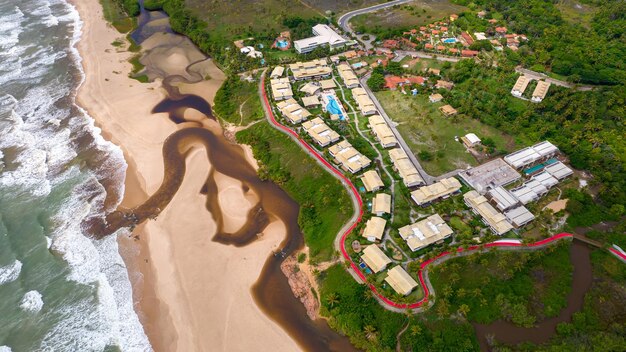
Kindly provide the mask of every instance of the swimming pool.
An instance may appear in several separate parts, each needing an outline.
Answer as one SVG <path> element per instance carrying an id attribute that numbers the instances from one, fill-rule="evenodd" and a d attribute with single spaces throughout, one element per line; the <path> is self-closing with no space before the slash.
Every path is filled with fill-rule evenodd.
<path id="1" fill-rule="evenodd" d="M 443 43 L 456 43 L 457 39 L 455 38 L 445 38 L 447 39 L 443 39 Z"/>
<path id="2" fill-rule="evenodd" d="M 283 49 L 281 48 L 286 48 L 289 44 L 289 42 L 285 40 L 278 40 L 276 45 L 277 47 Z"/>
<path id="3" fill-rule="evenodd" d="M 340 120 L 345 120 L 342 110 L 338 103 L 335 99 L 335 97 L 331 95 L 327 95 L 326 97 L 328 102 L 326 109 L 330 114 L 334 114 L 338 115 Z"/>
<path id="4" fill-rule="evenodd" d="M 352 67 L 356 69 L 360 68 L 361 66 L 362 68 L 362 62 L 359 62 L 352 64 Z"/>

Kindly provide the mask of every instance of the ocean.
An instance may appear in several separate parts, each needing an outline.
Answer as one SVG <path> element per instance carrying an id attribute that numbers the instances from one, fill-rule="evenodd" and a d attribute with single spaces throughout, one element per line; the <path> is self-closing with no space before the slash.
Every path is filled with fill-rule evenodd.
<path id="1" fill-rule="evenodd" d="M 80 38 L 81 22 L 75 8 L 61 0 L 0 0 L 0 352 L 13 351 L 149 351 L 151 347 L 134 310 L 130 283 L 125 265 L 118 252 L 116 237 L 128 235 L 125 230 L 101 240 L 93 240 L 84 229 L 89 220 L 115 208 L 120 202 L 126 165 L 121 150 L 103 139 L 93 121 L 75 102 L 75 94 L 83 79 L 79 56 L 74 46 Z"/>

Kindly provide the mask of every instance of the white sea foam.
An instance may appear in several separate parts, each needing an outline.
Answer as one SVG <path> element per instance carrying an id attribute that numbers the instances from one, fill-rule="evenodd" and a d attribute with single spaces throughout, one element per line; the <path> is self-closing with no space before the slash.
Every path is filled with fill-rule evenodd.
<path id="1" fill-rule="evenodd" d="M 0 285 L 14 281 L 19 277 L 23 263 L 18 260 L 16 260 L 10 265 L 5 266 L 0 268 Z"/>
<path id="2" fill-rule="evenodd" d="M 32 290 L 27 292 L 23 297 L 20 303 L 20 309 L 31 312 L 38 312 L 43 308 L 44 303 L 42 299 L 42 295 L 36 290 Z"/>
<path id="3" fill-rule="evenodd" d="M 6 346 L 0 346 L 0 352 L 12 352 L 12 349 L 10 347 Z"/>

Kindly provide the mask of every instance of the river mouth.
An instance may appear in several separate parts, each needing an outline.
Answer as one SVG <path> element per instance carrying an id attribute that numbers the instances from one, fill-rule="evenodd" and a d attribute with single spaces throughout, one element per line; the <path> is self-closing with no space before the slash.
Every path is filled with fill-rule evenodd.
<path id="1" fill-rule="evenodd" d="M 590 256 L 592 249 L 587 245 L 575 239 L 574 239 L 570 247 L 570 260 L 573 266 L 573 274 L 572 289 L 567 298 L 567 306 L 555 317 L 543 320 L 534 327 L 530 328 L 525 328 L 517 326 L 507 321 L 499 320 L 489 324 L 483 324 L 473 323 L 477 338 L 482 351 L 489 351 L 493 340 L 503 344 L 512 345 L 528 342 L 536 344 L 543 344 L 549 341 L 552 336 L 556 333 L 556 328 L 559 323 L 571 321 L 573 314 L 581 310 L 584 303 L 584 298 L 591 286 L 593 278 L 592 267 Z"/>
<path id="2" fill-rule="evenodd" d="M 146 66 L 142 72 L 152 79 L 160 79 L 167 96 L 153 108 L 152 113 L 166 113 L 169 119 L 177 125 L 178 130 L 169 135 L 164 141 L 162 151 L 164 166 L 163 182 L 156 191 L 142 204 L 130 209 L 119 208 L 102 219 L 93 219 L 87 225 L 96 238 L 102 238 L 123 227 L 133 227 L 157 216 L 168 206 L 180 188 L 186 173 L 186 160 L 193 150 L 201 149 L 205 152 L 211 166 L 205 182 L 197 191 L 206 198 L 205 206 L 213 218 L 217 228 L 211 240 L 228 246 L 243 247 L 261 238 L 268 225 L 275 221 L 281 221 L 286 229 L 286 236 L 276 253 L 269 253 L 260 276 L 251 289 L 254 300 L 262 311 L 277 323 L 293 338 L 302 349 L 309 351 L 351 351 L 355 350 L 346 337 L 341 336 L 329 328 L 324 320 L 310 321 L 303 304 L 293 295 L 286 277 L 279 268 L 284 258 L 304 247 L 304 240 L 298 224 L 299 206 L 286 192 L 272 182 L 261 180 L 246 158 L 246 154 L 241 146 L 227 139 L 212 113 L 209 97 L 192 93 L 193 88 L 206 83 L 204 72 L 208 70 L 205 64 L 210 61 L 188 38 L 172 33 L 166 13 L 146 11 L 142 6 L 138 29 L 130 35 L 145 50 L 140 60 Z M 256 202 L 240 216 L 244 224 L 234 231 L 227 231 L 225 210 L 219 198 L 218 176 L 230 178 L 239 182 L 241 194 L 253 195 Z"/>

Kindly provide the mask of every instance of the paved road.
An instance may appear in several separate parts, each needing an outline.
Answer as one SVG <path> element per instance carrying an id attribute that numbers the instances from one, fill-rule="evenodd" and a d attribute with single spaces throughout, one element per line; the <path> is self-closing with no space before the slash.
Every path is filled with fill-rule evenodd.
<path id="1" fill-rule="evenodd" d="M 568 88 L 575 88 L 579 91 L 589 91 L 597 88 L 597 86 L 587 85 L 578 85 L 568 82 L 561 80 L 555 79 L 550 77 L 545 74 L 534 71 L 520 67 L 516 67 L 515 71 L 533 79 L 540 80 L 538 79 L 543 79 L 547 82 L 556 85 Z"/>
<path id="2" fill-rule="evenodd" d="M 374 103 L 379 113 L 384 119 L 391 129 L 399 143 L 402 148 L 404 149 L 412 163 L 418 171 L 420 175 L 424 180 L 425 183 L 429 185 L 435 182 L 436 178 L 426 173 L 426 172 L 421 165 L 409 147 L 406 143 L 393 122 L 389 117 L 373 93 L 367 85 L 367 80 L 371 74 L 369 73 L 365 75 L 360 79 L 361 85 L 366 91 Z"/>
<path id="3" fill-rule="evenodd" d="M 396 0 L 380 4 L 352 11 L 344 14 L 338 19 L 338 23 L 341 28 L 346 32 L 354 34 L 353 30 L 349 24 L 349 21 L 355 16 L 361 15 L 367 13 L 394 6 L 410 2 L 415 0 Z"/>

